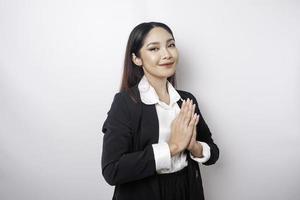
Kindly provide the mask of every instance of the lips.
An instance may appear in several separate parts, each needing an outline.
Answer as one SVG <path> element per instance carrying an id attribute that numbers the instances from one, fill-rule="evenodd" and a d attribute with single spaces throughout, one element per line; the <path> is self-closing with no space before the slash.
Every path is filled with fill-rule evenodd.
<path id="1" fill-rule="evenodd" d="M 167 63 L 159 64 L 159 66 L 169 67 L 170 66 L 174 64 L 174 62 L 171 62 Z"/>

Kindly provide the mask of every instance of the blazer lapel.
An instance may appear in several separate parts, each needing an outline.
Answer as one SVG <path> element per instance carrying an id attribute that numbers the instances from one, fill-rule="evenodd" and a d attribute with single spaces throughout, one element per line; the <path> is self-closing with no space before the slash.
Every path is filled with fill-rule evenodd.
<path id="1" fill-rule="evenodd" d="M 182 100 L 180 98 L 177 102 L 177 103 L 179 107 L 180 108 L 181 108 L 182 102 Z"/>
<path id="2" fill-rule="evenodd" d="M 147 145 L 158 143 L 159 135 L 159 125 L 158 118 L 156 110 L 155 105 L 147 105 L 141 102 L 140 94 L 138 89 L 138 85 L 135 85 L 135 86 L 131 88 L 131 91 L 137 99 L 136 98 L 137 102 L 136 106 L 141 106 L 141 113 L 136 113 L 137 115 L 140 114 L 140 118 L 139 123 L 137 130 L 138 140 L 138 146 L 141 150 L 142 149 Z"/>

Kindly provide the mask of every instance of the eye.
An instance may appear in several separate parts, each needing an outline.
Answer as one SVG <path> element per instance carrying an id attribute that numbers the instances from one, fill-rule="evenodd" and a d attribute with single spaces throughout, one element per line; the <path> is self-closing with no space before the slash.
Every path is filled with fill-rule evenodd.
<path id="1" fill-rule="evenodd" d="M 158 51 L 160 49 L 158 47 L 154 47 L 149 49 L 151 51 Z"/>
<path id="2" fill-rule="evenodd" d="M 168 46 L 171 47 L 175 47 L 176 46 L 175 43 L 172 43 Z"/>

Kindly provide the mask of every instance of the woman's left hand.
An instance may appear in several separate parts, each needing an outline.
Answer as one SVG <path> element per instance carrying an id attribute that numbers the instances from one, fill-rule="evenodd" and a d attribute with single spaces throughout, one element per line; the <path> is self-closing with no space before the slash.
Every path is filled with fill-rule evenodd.
<path id="1" fill-rule="evenodd" d="M 196 143 L 197 143 L 196 140 L 196 133 L 197 135 L 196 127 L 199 121 L 199 116 L 198 114 L 196 121 L 196 122 L 193 128 L 193 133 L 189 144 L 187 148 L 190 152 L 191 151 Z"/>
<path id="2" fill-rule="evenodd" d="M 202 157 L 203 155 L 202 156 L 202 151 L 203 149 L 201 144 L 196 141 L 197 129 L 197 125 L 199 121 L 199 116 L 198 114 L 196 121 L 196 122 L 193 129 L 193 134 L 191 138 L 190 142 L 187 148 L 193 155 L 193 156 L 198 157 Z"/>

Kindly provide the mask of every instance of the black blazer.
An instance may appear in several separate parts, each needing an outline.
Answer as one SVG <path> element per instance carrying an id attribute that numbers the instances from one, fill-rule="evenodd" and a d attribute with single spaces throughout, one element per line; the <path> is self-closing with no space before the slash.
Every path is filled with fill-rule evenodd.
<path id="1" fill-rule="evenodd" d="M 159 135 L 159 125 L 155 105 L 147 105 L 142 103 L 137 85 L 127 92 L 123 91 L 116 94 L 112 104 L 102 128 L 104 135 L 103 140 L 102 163 L 102 173 L 106 181 L 111 185 L 116 185 L 115 189 L 113 199 L 120 200 L 160 200 L 160 195 L 154 156 L 152 144 L 158 143 Z M 197 127 L 197 140 L 205 142 L 210 146 L 211 156 L 209 160 L 202 164 L 207 165 L 213 164 L 218 160 L 219 154 L 219 149 L 212 139 L 210 131 L 201 114 L 195 97 L 190 93 L 183 91 L 177 90 L 182 99 L 191 98 L 196 104 L 196 113 L 201 115 Z M 191 199 L 195 199 L 200 200 L 204 198 L 201 176 L 198 163 L 190 158 L 189 154 L 187 154 L 190 191 Z M 180 108 L 183 101 L 180 100 L 177 102 Z"/>

